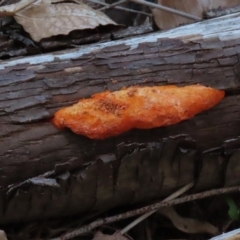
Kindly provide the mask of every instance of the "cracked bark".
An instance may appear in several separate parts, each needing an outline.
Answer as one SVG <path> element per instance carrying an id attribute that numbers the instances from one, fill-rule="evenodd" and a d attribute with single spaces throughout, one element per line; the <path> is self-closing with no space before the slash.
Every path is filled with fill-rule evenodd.
<path id="1" fill-rule="evenodd" d="M 198 180 L 194 191 L 224 186 L 234 186 L 240 183 L 238 157 L 239 159 L 240 111 L 239 103 L 240 69 L 239 57 L 240 53 L 240 13 L 231 15 L 166 31 L 135 38 L 85 46 L 78 49 L 2 62 L 0 66 L 0 197 L 0 223 L 4 223 L 75 214 L 106 209 L 125 204 L 144 202 L 165 196 L 193 180 Z M 78 136 L 67 130 L 62 131 L 55 129 L 48 120 L 54 112 L 63 106 L 70 105 L 79 99 L 107 89 L 113 91 L 130 85 L 158 85 L 171 84 L 184 85 L 198 83 L 227 91 L 227 96 L 219 105 L 208 111 L 201 113 L 192 119 L 173 126 L 148 130 L 133 130 L 120 136 L 100 141 L 90 140 L 82 136 Z"/>

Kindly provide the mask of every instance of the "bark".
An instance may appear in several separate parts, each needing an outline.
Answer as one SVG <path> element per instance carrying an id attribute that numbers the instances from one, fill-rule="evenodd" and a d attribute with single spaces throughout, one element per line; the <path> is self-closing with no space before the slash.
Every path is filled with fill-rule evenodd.
<path id="1" fill-rule="evenodd" d="M 194 191 L 224 186 L 233 186 L 240 183 L 238 157 L 239 159 L 240 111 L 239 105 L 240 67 L 239 59 L 240 51 L 240 13 L 177 28 L 169 31 L 156 33 L 140 37 L 86 46 L 69 51 L 5 61 L 0 66 L 0 184 L 1 188 L 0 201 L 0 223 L 4 223 L 75 214 L 107 209 L 126 204 L 144 202 L 165 196 L 193 180 L 197 181 Z M 200 114 L 192 119 L 173 126 L 148 130 L 133 130 L 120 136 L 100 141 L 89 140 L 85 137 L 76 135 L 68 130 L 60 131 L 49 122 L 55 111 L 64 106 L 72 104 L 79 99 L 107 89 L 111 91 L 133 85 L 160 85 L 169 84 L 184 85 L 198 83 L 225 90 L 227 94 L 226 98 L 217 106 L 210 110 Z"/>

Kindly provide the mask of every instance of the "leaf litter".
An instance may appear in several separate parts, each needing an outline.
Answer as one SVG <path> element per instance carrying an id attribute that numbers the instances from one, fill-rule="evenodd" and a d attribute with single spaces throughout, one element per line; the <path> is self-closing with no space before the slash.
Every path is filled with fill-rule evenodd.
<path id="1" fill-rule="evenodd" d="M 91 8 L 87 5 L 82 3 L 70 2 L 59 2 L 48 0 L 40 0 L 36 1 L 32 0 L 27 1 L 22 1 L 16 4 L 5 6 L 0 8 L 0 12 L 1 16 L 8 16 L 12 15 L 17 22 L 23 27 L 26 32 L 28 32 L 34 41 L 38 42 L 42 39 L 47 38 L 58 35 L 66 35 L 75 30 L 94 29 L 99 26 L 114 25 L 118 25 L 104 14 L 100 11 L 95 10 Z"/>

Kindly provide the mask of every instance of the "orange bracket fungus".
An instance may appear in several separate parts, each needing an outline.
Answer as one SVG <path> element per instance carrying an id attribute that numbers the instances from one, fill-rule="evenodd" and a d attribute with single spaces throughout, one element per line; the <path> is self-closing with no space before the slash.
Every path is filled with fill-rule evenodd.
<path id="1" fill-rule="evenodd" d="M 97 93 L 90 98 L 79 100 L 80 101 L 72 106 L 63 108 L 56 112 L 51 122 L 58 128 L 61 129 L 66 127 L 71 129 L 74 133 L 86 136 L 92 139 L 103 139 L 120 134 L 134 128 L 141 129 L 147 129 L 175 124 L 183 120 L 189 119 L 202 111 L 209 109 L 218 103 L 225 95 L 224 91 L 218 90 L 212 88 L 199 85 L 192 85 L 183 87 L 171 86 L 164 86 L 142 87 L 138 86 L 126 88 L 113 92 L 106 91 L 101 93 Z"/>

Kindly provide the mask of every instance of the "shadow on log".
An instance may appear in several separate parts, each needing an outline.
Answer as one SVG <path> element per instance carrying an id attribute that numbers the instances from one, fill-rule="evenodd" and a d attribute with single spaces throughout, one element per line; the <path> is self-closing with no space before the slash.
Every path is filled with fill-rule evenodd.
<path id="1" fill-rule="evenodd" d="M 181 27 L 168 31 L 130 39 L 86 46 L 66 52 L 62 52 L 2 62 L 0 68 L 0 182 L 1 189 L 0 200 L 0 224 L 69 215 L 109 209 L 121 205 L 141 203 L 166 196 L 189 182 L 196 180 L 195 191 L 224 186 L 232 186 L 240 184 L 240 178 L 237 174 L 240 142 L 237 138 L 240 134 L 240 109 L 239 104 L 240 66 L 239 62 L 240 46 L 240 13 Z M 227 96 L 221 103 L 212 109 L 198 115 L 192 119 L 173 126 L 148 130 L 134 130 L 117 137 L 101 141 L 94 141 L 74 134 L 68 130 L 61 131 L 54 128 L 48 120 L 60 107 L 72 104 L 79 99 L 107 89 L 112 91 L 130 85 L 162 85 L 169 84 L 184 85 L 198 83 L 227 91 Z"/>

